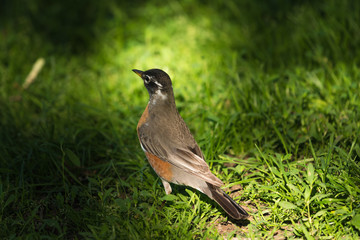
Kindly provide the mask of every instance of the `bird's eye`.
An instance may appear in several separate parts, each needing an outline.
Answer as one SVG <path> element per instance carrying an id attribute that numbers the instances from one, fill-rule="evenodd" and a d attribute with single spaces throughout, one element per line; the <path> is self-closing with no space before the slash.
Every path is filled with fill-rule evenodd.
<path id="1" fill-rule="evenodd" d="M 150 77 L 146 75 L 144 77 L 144 81 L 146 84 L 150 83 Z"/>

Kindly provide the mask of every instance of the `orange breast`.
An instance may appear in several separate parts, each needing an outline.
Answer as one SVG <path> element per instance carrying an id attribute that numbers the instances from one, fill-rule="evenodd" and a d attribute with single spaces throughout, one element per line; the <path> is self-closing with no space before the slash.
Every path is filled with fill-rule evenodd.
<path id="1" fill-rule="evenodd" d="M 146 122 L 149 115 L 148 109 L 148 105 L 147 104 L 146 108 L 143 113 L 140 119 L 139 120 L 137 127 L 137 130 Z"/>
<path id="2" fill-rule="evenodd" d="M 161 159 L 154 155 L 148 152 L 145 152 L 147 158 L 150 164 L 154 170 L 157 174 L 159 176 L 165 180 L 171 182 L 172 176 L 173 176 L 172 171 L 172 166 L 169 162 L 161 160 Z M 137 130 L 146 122 L 149 115 L 148 106 L 148 104 L 140 119 L 137 126 Z M 140 136 L 138 132 L 138 136 L 140 139 Z"/>
<path id="3" fill-rule="evenodd" d="M 161 160 L 161 159 L 154 155 L 148 152 L 145 152 L 145 153 L 150 164 L 154 170 L 160 177 L 169 182 L 171 182 L 173 176 L 172 171 L 172 166 L 169 162 Z"/>

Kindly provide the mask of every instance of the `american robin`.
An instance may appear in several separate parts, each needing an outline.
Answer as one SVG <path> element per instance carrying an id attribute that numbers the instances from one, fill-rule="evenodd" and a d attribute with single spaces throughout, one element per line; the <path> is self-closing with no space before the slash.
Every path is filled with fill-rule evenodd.
<path id="1" fill-rule="evenodd" d="M 167 73 L 159 69 L 151 69 L 146 71 L 132 70 L 141 77 L 150 96 L 150 100 L 137 125 L 137 131 L 140 144 L 150 164 L 162 181 L 166 194 L 170 194 L 172 190 L 169 183 L 172 183 L 189 186 L 198 190 L 217 202 L 233 219 L 245 219 L 250 215 L 220 188 L 223 184 L 210 170 L 199 147 L 193 137 L 184 121 L 177 110 L 171 80 Z"/>

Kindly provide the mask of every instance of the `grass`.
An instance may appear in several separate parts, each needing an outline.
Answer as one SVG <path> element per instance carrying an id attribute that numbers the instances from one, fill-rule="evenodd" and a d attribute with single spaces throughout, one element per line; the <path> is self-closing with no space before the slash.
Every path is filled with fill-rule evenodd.
<path id="1" fill-rule="evenodd" d="M 0 12 L 0 239 L 64 238 L 69 239 L 155 239 L 159 238 L 180 239 L 229 239 L 233 237 L 251 239 L 358 239 L 360 228 L 360 95 L 359 38 L 360 6 L 356 1 L 225 1 L 213 1 L 211 5 L 196 1 L 143 2 L 137 1 L 126 2 L 66 1 L 50 4 L 41 0 L 27 2 L 18 0 L 4 3 Z M 147 92 L 138 77 L 130 71 L 134 68 L 145 70 L 154 67 L 165 69 L 172 77 L 178 108 L 198 142 L 213 172 L 225 182 L 225 189 L 251 213 L 250 221 L 234 222 L 212 201 L 193 189 L 173 185 L 173 194 L 166 196 L 160 181 L 147 162 L 138 142 L 135 127 L 148 100 Z M 22 87 L 35 62 L 41 58 L 45 60 L 44 66 L 27 89 Z"/>

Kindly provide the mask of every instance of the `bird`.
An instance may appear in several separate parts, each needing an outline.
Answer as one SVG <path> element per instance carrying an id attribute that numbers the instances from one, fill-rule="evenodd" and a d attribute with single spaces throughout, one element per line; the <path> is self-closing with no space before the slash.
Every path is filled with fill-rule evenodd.
<path id="1" fill-rule="evenodd" d="M 170 183 L 188 186 L 193 188 L 205 194 L 211 199 L 215 200 L 224 210 L 231 217 L 236 220 L 249 218 L 249 214 L 227 194 L 221 189 L 223 182 L 213 174 L 205 160 L 202 152 L 182 117 L 180 115 L 177 109 L 171 80 L 168 74 L 160 69 L 152 69 L 144 71 L 133 69 L 132 71 L 140 76 L 149 94 L 149 101 L 137 125 L 137 133 L 141 147 L 145 154 L 152 168 L 160 178 L 164 187 L 166 194 L 170 194 L 172 190 Z"/>

